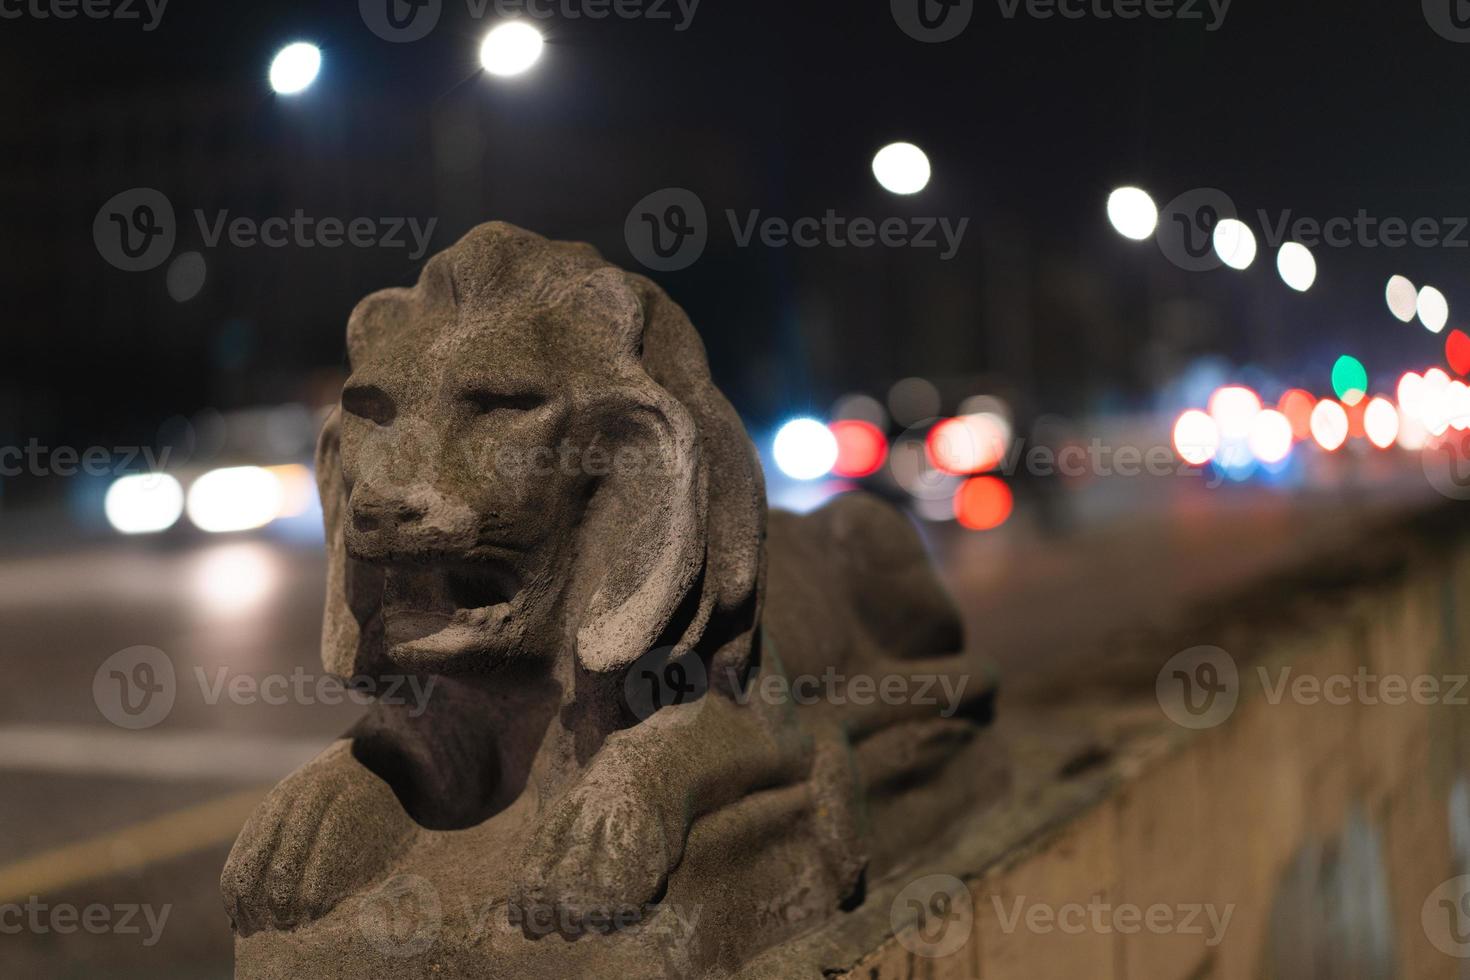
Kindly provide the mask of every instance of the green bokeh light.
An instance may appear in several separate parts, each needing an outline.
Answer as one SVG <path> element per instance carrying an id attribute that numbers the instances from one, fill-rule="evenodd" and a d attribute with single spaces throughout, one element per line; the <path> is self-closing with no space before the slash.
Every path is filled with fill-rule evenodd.
<path id="1" fill-rule="evenodd" d="M 1353 356 L 1343 355 L 1336 362 L 1332 371 L 1332 386 L 1338 398 L 1346 404 L 1353 405 L 1366 396 L 1368 387 L 1368 374 L 1363 364 Z"/>

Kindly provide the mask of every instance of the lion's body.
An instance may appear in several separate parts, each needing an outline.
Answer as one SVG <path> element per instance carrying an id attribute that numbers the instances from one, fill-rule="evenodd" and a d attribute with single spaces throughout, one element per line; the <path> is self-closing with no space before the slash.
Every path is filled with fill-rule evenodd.
<path id="1" fill-rule="evenodd" d="M 714 922 L 688 937 L 666 974 L 683 977 L 726 968 L 861 901 L 863 877 L 893 873 L 996 787 L 994 756 L 984 742 L 994 691 L 984 662 L 965 651 L 958 618 L 910 524 L 885 502 L 853 493 L 808 516 L 766 514 L 758 462 L 737 416 L 710 380 L 702 345 L 683 312 L 649 281 L 616 271 L 585 246 L 555 243 L 504 225 L 484 225 L 429 263 L 416 287 L 376 293 L 357 308 L 348 329 L 353 375 L 322 437 L 318 460 L 330 562 L 323 662 L 338 674 L 427 674 L 440 687 L 423 715 L 380 703 L 346 738 L 276 788 L 242 832 L 222 883 L 252 976 L 283 977 L 330 962 L 334 976 L 380 977 L 380 955 L 340 949 L 351 933 L 342 899 L 379 893 L 404 874 L 496 916 L 496 946 L 482 945 L 474 917 L 458 916 L 442 962 L 472 963 L 465 975 L 562 976 L 648 946 L 639 929 L 693 908 Z M 714 682 L 703 697 L 644 714 L 631 710 L 624 682 L 641 658 L 660 652 L 672 664 L 701 666 Z M 542 473 L 504 464 L 553 447 L 582 467 Z M 592 452 L 635 465 L 591 466 Z"/>

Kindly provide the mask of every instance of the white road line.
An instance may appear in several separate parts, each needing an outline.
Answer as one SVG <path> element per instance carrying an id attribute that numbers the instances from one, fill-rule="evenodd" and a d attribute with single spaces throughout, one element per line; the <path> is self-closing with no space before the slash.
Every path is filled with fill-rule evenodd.
<path id="1" fill-rule="evenodd" d="M 212 781 L 252 785 L 277 781 L 325 750 L 333 741 L 332 737 L 296 738 L 217 732 L 161 732 L 70 726 L 0 725 L 0 770 L 87 776 L 108 776 L 176 781 Z"/>

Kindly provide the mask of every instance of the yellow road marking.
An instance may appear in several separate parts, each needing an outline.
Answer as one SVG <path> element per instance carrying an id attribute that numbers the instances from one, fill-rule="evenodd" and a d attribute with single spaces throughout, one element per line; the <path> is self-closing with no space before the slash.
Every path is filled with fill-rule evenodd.
<path id="1" fill-rule="evenodd" d="M 271 788 L 265 786 L 220 798 L 43 853 L 0 868 L 0 903 L 25 900 L 33 895 L 52 893 L 97 878 L 135 871 L 151 863 L 163 861 L 234 840 L 248 816 Z"/>

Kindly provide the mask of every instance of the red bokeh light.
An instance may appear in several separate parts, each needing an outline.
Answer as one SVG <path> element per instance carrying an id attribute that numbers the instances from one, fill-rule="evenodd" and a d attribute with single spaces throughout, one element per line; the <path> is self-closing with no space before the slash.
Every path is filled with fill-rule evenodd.
<path id="1" fill-rule="evenodd" d="M 989 530 L 1001 526 L 1011 515 L 1014 505 L 1013 494 L 1009 487 L 997 477 L 984 476 L 969 479 L 960 487 L 954 499 L 956 518 L 961 525 L 971 530 Z"/>
<path id="2" fill-rule="evenodd" d="M 1311 438 L 1311 416 L 1316 404 L 1316 398 L 1310 393 L 1302 389 L 1290 389 L 1282 396 L 1278 404 L 1278 409 L 1290 422 L 1294 438 L 1299 441 Z"/>
<path id="3" fill-rule="evenodd" d="M 888 454 L 888 442 L 883 432 L 871 423 L 862 420 L 848 419 L 830 423 L 829 428 L 838 443 L 838 456 L 832 472 L 838 476 L 846 478 L 864 478 L 877 472 L 885 462 Z"/>
<path id="4" fill-rule="evenodd" d="M 931 429 L 926 438 L 926 454 L 932 466 L 944 473 L 960 476 L 981 473 L 994 469 L 1004 460 L 1008 433 L 992 415 L 978 414 L 947 419 L 940 422 Z"/>
<path id="5" fill-rule="evenodd" d="M 1446 343 L 1446 358 L 1450 366 L 1457 374 L 1464 375 L 1470 374 L 1470 337 L 1463 331 L 1456 329 L 1448 337 Z"/>

